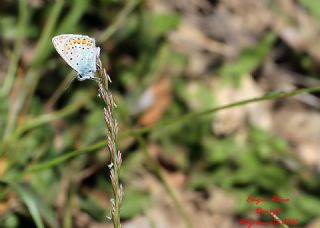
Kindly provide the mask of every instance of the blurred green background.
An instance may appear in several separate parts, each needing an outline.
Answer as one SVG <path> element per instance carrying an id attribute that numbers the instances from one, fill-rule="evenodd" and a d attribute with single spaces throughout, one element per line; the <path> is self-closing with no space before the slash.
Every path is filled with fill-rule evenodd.
<path id="1" fill-rule="evenodd" d="M 121 181 L 124 187 L 124 200 L 121 213 L 123 227 L 248 227 L 239 223 L 241 217 L 253 221 L 272 221 L 270 214 L 255 213 L 258 206 L 266 210 L 281 208 L 280 219 L 295 219 L 300 223 L 289 227 L 320 228 L 320 168 L 320 105 L 318 92 L 282 98 L 284 94 L 277 92 L 319 87 L 320 57 L 320 2 L 315 0 L 286 1 L 257 0 L 179 0 L 175 1 L 157 0 L 16 0 L 2 0 L 0 7 L 0 135 L 0 227 L 112 227 L 110 216 L 112 192 L 108 170 L 110 159 L 105 147 L 106 130 L 103 115 L 103 102 L 97 96 L 97 84 L 93 81 L 70 81 L 77 75 L 54 50 L 51 40 L 54 35 L 73 33 L 94 37 L 101 50 L 101 58 L 112 80 L 110 87 L 117 105 L 114 115 L 119 124 L 119 146 L 123 155 Z M 255 204 L 246 201 L 249 196 L 271 200 L 274 195 L 289 199 L 288 203 L 274 202 Z M 233 108 L 222 106 L 237 102 Z M 258 97 L 262 99 L 247 100 Z"/>

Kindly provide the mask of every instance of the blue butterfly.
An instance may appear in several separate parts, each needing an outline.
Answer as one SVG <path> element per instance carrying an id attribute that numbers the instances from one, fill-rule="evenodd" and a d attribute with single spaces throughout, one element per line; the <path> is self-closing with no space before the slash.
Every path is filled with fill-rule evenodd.
<path id="1" fill-rule="evenodd" d="M 68 34 L 64 34 L 53 37 L 52 41 L 55 48 L 60 55 L 77 73 L 77 79 L 81 81 L 88 79 L 94 79 L 94 75 L 96 71 L 96 64 L 100 54 L 100 48 L 95 46 L 95 40 L 87 36 L 82 35 Z"/>

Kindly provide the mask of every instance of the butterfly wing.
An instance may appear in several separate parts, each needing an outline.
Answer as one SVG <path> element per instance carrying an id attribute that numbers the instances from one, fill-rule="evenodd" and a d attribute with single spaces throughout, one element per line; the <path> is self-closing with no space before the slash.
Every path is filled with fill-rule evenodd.
<path id="1" fill-rule="evenodd" d="M 79 75 L 84 77 L 83 79 L 92 78 L 94 73 L 96 70 L 96 58 L 98 54 L 98 48 L 95 47 L 95 40 L 87 36 L 80 35 L 66 34 L 67 35 L 62 35 L 54 37 L 52 41 L 56 49 L 63 59 L 75 70 L 76 70 Z M 82 77 L 78 78 L 82 79 Z"/>
<path id="2" fill-rule="evenodd" d="M 67 40 L 73 36 L 72 34 L 66 34 L 62 35 L 59 35 L 52 38 L 52 42 L 55 48 L 59 54 L 68 64 L 69 65 L 74 69 L 75 69 L 73 65 L 66 56 L 66 51 L 65 45 L 67 41 Z"/>

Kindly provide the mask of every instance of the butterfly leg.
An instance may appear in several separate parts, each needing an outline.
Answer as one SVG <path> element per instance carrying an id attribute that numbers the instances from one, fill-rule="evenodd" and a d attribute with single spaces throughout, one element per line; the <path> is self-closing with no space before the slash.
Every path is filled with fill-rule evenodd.
<path id="1" fill-rule="evenodd" d="M 106 73 L 106 75 L 108 79 L 109 82 L 112 83 L 111 79 L 109 75 L 109 74 Z"/>
<path id="2" fill-rule="evenodd" d="M 94 77 L 96 76 L 92 77 L 91 79 L 97 82 L 98 83 L 102 80 L 98 77 Z"/>

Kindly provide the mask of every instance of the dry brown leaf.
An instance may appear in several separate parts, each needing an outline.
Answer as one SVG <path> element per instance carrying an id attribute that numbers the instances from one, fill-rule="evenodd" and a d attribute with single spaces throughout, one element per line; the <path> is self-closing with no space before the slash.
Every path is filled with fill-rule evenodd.
<path id="1" fill-rule="evenodd" d="M 149 88 L 149 90 L 153 97 L 153 102 L 149 108 L 142 115 L 138 120 L 139 124 L 143 126 L 147 126 L 152 124 L 156 122 L 160 119 L 170 103 L 172 98 L 171 93 L 171 86 L 170 81 L 166 76 L 158 81 Z"/>

